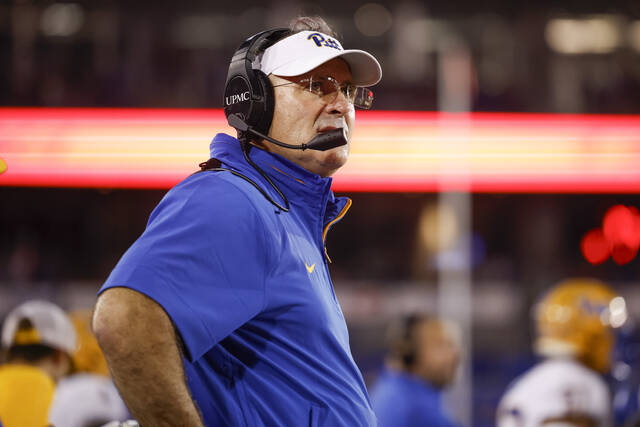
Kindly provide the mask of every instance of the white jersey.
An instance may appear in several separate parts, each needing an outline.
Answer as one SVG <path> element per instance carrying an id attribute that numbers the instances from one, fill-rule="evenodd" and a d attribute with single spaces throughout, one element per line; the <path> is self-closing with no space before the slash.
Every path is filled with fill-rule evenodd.
<path id="1" fill-rule="evenodd" d="M 596 421 L 598 427 L 607 427 L 611 425 L 611 398 L 609 390 L 603 379 L 596 373 L 574 360 L 553 358 L 540 363 L 515 380 L 513 384 L 501 399 L 496 418 L 498 427 L 537 427 L 545 425 L 562 425 L 550 422 L 568 416 L 587 416 Z"/>
<path id="2" fill-rule="evenodd" d="M 51 424 L 56 427 L 83 427 L 87 425 L 103 424 L 112 421 L 123 421 L 129 418 L 129 413 L 112 381 L 108 378 L 92 374 L 81 373 L 62 379 L 57 386 L 49 412 L 49 419 Z"/>

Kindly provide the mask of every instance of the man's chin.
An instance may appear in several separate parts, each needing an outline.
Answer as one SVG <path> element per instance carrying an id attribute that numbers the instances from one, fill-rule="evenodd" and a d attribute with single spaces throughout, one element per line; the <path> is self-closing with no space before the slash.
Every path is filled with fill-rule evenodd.
<path id="1" fill-rule="evenodd" d="M 336 148 L 329 150 L 325 152 L 322 161 L 320 162 L 323 169 L 325 169 L 327 172 L 325 176 L 333 175 L 336 171 L 345 165 L 348 159 L 348 149 L 345 149 L 345 147 L 336 147 Z"/>

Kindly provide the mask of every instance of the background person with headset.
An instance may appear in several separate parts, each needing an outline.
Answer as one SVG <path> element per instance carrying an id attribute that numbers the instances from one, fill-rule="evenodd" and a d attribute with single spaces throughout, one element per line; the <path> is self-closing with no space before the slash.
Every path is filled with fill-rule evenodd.
<path id="1" fill-rule="evenodd" d="M 388 355 L 386 361 L 386 369 L 380 376 L 371 391 L 372 404 L 378 419 L 379 427 L 402 427 L 419 426 L 450 427 L 456 425 L 445 411 L 442 402 L 442 390 L 453 382 L 459 363 L 459 330 L 454 324 L 423 314 L 411 314 L 390 325 L 387 333 Z"/>
<path id="2" fill-rule="evenodd" d="M 330 176 L 346 162 L 355 119 L 354 106 L 370 108 L 373 94 L 366 88 L 381 80 L 381 68 L 374 56 L 360 50 L 344 50 L 327 24 L 320 18 L 298 18 L 289 29 L 265 31 L 246 40 L 232 57 L 224 97 L 226 114 L 230 124 L 238 130 L 238 139 L 219 133 L 211 143 L 211 159 L 200 165 L 203 171 L 190 176 L 167 193 L 151 215 L 144 233 L 127 251 L 102 287 L 92 324 L 122 398 L 142 426 L 291 425 L 363 426 L 376 424 L 364 382 L 351 354 L 346 324 L 331 284 L 325 242 L 328 229 L 345 215 L 351 200 L 333 196 Z"/>

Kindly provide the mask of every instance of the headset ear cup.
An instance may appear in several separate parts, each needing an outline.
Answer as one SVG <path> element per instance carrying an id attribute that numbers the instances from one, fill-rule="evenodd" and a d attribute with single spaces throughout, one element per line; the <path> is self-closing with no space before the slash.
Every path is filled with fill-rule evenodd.
<path id="1" fill-rule="evenodd" d="M 264 134 L 268 134 L 270 128 L 272 123 L 275 105 L 274 92 L 273 85 L 267 76 L 261 70 L 254 70 L 257 85 L 259 86 L 261 94 L 261 101 L 257 103 L 254 108 L 256 112 L 260 112 L 259 117 L 256 117 L 256 121 L 252 122 L 255 129 Z"/>
<path id="2" fill-rule="evenodd" d="M 403 361 L 405 368 L 409 369 L 413 367 L 415 365 L 416 357 L 415 353 L 415 349 L 409 349 L 407 353 L 403 356 Z"/>
<path id="3" fill-rule="evenodd" d="M 236 124 L 242 123 L 241 128 L 246 128 L 246 125 L 263 134 L 268 133 L 273 118 L 274 104 L 273 88 L 267 76 L 258 69 L 254 69 L 254 61 L 261 52 L 284 37 L 291 34 L 289 29 L 279 28 L 262 32 L 252 36 L 244 41 L 235 52 L 232 58 L 227 75 L 224 94 L 224 111 L 227 118 L 233 116 Z M 248 132 L 242 131 L 231 123 L 229 124 L 238 130 L 238 137 L 243 140 L 247 139 Z"/>
<path id="4" fill-rule="evenodd" d="M 417 357 L 417 347 L 415 330 L 418 324 L 426 318 L 418 314 L 410 314 L 402 319 L 396 333 L 398 334 L 396 340 L 397 353 L 405 369 L 411 369 L 415 365 Z"/>

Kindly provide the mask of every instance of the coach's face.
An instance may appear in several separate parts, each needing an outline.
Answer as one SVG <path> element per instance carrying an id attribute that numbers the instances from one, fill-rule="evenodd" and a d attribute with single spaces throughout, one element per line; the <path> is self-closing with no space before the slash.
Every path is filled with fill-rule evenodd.
<path id="1" fill-rule="evenodd" d="M 325 151 L 288 149 L 263 141 L 264 146 L 267 150 L 281 155 L 309 171 L 324 177 L 330 176 L 346 163 L 348 157 L 355 115 L 354 107 L 342 93 L 338 92 L 337 96 L 319 96 L 306 90 L 298 84 L 274 87 L 275 101 L 275 108 L 273 120 L 269 133 L 270 137 L 289 144 L 300 145 L 308 142 L 319 134 L 338 128 L 346 128 L 348 144 Z M 285 78 L 272 75 L 268 76 L 274 86 L 281 85 L 290 82 L 298 82 L 307 78 L 331 77 L 341 84 L 351 81 L 351 73 L 346 63 L 341 58 L 335 58 L 303 75 Z"/>

